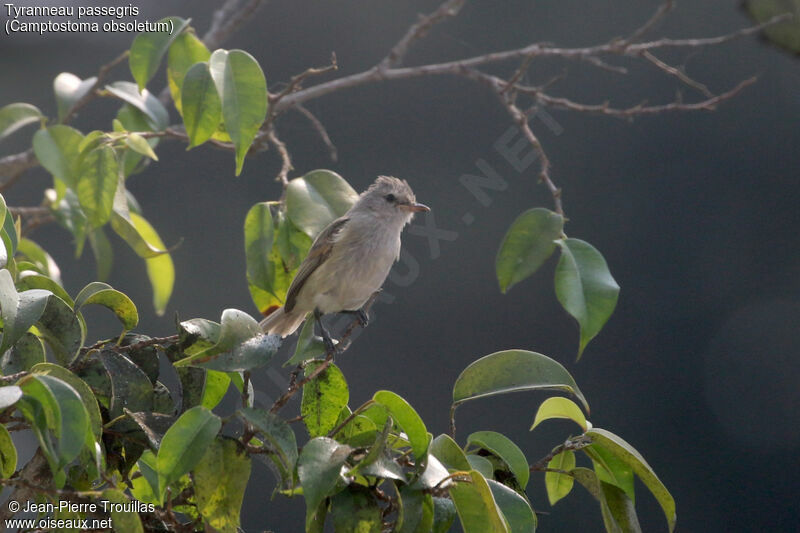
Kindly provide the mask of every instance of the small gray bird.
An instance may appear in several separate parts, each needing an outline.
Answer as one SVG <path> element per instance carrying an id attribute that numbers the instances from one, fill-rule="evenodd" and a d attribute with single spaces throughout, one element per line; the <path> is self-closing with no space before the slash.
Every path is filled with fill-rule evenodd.
<path id="1" fill-rule="evenodd" d="M 332 222 L 317 236 L 289 288 L 285 305 L 275 311 L 261 322 L 263 331 L 284 337 L 296 331 L 309 312 L 313 312 L 329 350 L 333 345 L 320 320 L 321 314 L 341 312 L 358 312 L 363 326 L 367 318 L 360 310 L 373 293 L 381 288 L 393 264 L 399 257 L 401 246 L 400 238 L 403 227 L 410 222 L 415 212 L 429 211 L 429 207 L 416 202 L 415 196 L 407 182 L 393 177 L 380 176 L 359 198 L 346 214 Z"/>

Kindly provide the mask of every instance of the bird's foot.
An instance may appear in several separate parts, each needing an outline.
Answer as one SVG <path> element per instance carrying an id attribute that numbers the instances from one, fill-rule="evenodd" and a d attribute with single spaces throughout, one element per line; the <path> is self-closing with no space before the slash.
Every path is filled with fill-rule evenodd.
<path id="1" fill-rule="evenodd" d="M 363 309 L 353 311 L 351 310 L 342 311 L 348 314 L 355 315 L 358 321 L 359 326 L 362 328 L 366 328 L 369 323 L 369 316 L 367 312 Z"/>
<path id="2" fill-rule="evenodd" d="M 319 310 L 315 310 L 314 313 L 315 320 L 319 328 L 324 346 L 325 346 L 326 353 L 328 358 L 333 358 L 337 353 L 335 344 L 333 340 L 324 325 L 321 319 L 322 314 Z"/>

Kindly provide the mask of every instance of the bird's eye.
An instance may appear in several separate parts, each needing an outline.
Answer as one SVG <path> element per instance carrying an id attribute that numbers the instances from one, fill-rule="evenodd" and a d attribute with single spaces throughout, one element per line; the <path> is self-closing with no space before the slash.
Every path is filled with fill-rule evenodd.
<path id="1" fill-rule="evenodd" d="M 385 196 L 386 201 L 392 203 L 396 201 L 396 196 L 390 193 Z"/>

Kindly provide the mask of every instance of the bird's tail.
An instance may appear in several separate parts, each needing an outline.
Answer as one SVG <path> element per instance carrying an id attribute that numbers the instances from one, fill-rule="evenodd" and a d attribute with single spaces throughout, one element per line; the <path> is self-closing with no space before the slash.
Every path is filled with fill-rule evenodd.
<path id="1" fill-rule="evenodd" d="M 285 312 L 284 308 L 280 307 L 259 323 L 262 329 L 266 334 L 276 334 L 285 337 L 295 332 L 305 319 L 305 313 L 289 312 Z"/>

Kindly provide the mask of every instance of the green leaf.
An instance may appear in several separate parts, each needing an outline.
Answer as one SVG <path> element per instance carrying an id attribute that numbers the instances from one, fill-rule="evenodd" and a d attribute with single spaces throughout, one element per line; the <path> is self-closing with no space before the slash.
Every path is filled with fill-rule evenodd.
<path id="1" fill-rule="evenodd" d="M 208 448 L 200 461 L 193 470 L 194 487 L 198 511 L 206 523 L 221 533 L 236 533 L 240 524 L 240 513 L 245 491 L 251 472 L 251 461 L 238 442 L 227 438 L 217 438 Z"/>
<path id="2" fill-rule="evenodd" d="M 434 509 L 434 521 L 432 533 L 448 533 L 457 515 L 455 507 L 451 499 L 442 497 L 433 497 Z"/>
<path id="3" fill-rule="evenodd" d="M 509 533 L 509 528 L 494 498 L 487 482 L 481 474 L 473 470 L 468 473 L 470 481 L 457 483 L 451 487 L 449 491 L 455 505 L 464 533 Z"/>
<path id="4" fill-rule="evenodd" d="M 71 108 L 82 98 L 88 93 L 97 81 L 97 77 L 92 77 L 82 80 L 77 76 L 68 72 L 62 72 L 53 80 L 53 86 L 58 112 L 59 121 L 63 120 Z"/>
<path id="5" fill-rule="evenodd" d="M 187 355 L 194 355 L 214 346 L 219 342 L 221 326 L 217 323 L 209 320 L 197 318 L 184 321 L 179 324 L 179 333 L 181 349 Z"/>
<path id="6" fill-rule="evenodd" d="M 264 335 L 258 323 L 248 314 L 236 309 L 226 309 L 222 315 L 220 332 L 218 341 L 215 345 L 195 354 L 174 363 L 178 367 L 189 365 L 223 371 L 242 371 L 260 367 L 268 363 L 276 353 L 281 343 L 280 338 L 273 335 Z"/>
<path id="7" fill-rule="evenodd" d="M 61 366 L 45 362 L 34 365 L 30 370 L 31 374 L 48 375 L 57 378 L 71 386 L 77 392 L 81 399 L 88 415 L 89 425 L 95 439 L 99 441 L 102 436 L 102 416 L 96 399 L 94 394 L 90 388 L 84 381 L 67 369 Z"/>
<path id="8" fill-rule="evenodd" d="M 69 304 L 56 295 L 51 294 L 47 300 L 47 304 L 41 316 L 37 322 L 40 337 L 44 339 L 50 347 L 57 362 L 63 366 L 67 366 L 74 358 L 83 344 L 85 333 L 84 325 Z"/>
<path id="9" fill-rule="evenodd" d="M 15 385 L 9 385 L 7 386 L 0 387 L 0 410 L 2 410 L 13 405 L 21 398 L 22 394 L 22 389 Z"/>
<path id="10" fill-rule="evenodd" d="M 35 106 L 25 103 L 13 103 L 0 108 L 0 141 L 17 130 L 29 124 L 37 122 L 44 118 L 40 110 Z"/>
<path id="11" fill-rule="evenodd" d="M 112 394 L 109 410 L 109 415 L 112 420 L 124 414 L 124 408 L 134 412 L 151 412 L 153 407 L 153 384 L 145 373 L 128 358 L 111 350 L 102 350 L 99 356 L 111 380 Z"/>
<path id="12" fill-rule="evenodd" d="M 76 187 L 76 193 L 81 206 L 92 227 L 96 228 L 105 224 L 110 218 L 115 194 L 118 182 L 118 169 L 116 157 L 113 149 L 108 146 L 102 146 L 93 150 L 83 157 L 78 169 L 79 177 Z"/>
<path id="13" fill-rule="evenodd" d="M 182 114 L 187 134 L 190 140 L 187 150 L 204 143 L 211 138 L 222 120 L 222 103 L 211 75 L 207 61 L 195 64 L 186 72 L 181 89 Z"/>
<path id="14" fill-rule="evenodd" d="M 274 231 L 271 211 L 267 202 L 262 202 L 254 205 L 248 212 L 245 219 L 244 228 L 245 249 L 247 264 L 247 277 L 249 282 L 266 290 L 270 290 L 271 281 L 274 276 L 274 266 L 270 259 L 270 253 L 273 247 Z"/>
<path id="15" fill-rule="evenodd" d="M 403 398 L 391 391 L 383 390 L 376 392 L 373 396 L 373 400 L 378 404 L 384 406 L 394 420 L 403 430 L 406 434 L 411 445 L 414 454 L 418 461 L 423 461 L 427 453 L 429 443 L 427 430 L 424 423 L 415 410 Z"/>
<path id="16" fill-rule="evenodd" d="M 85 241 L 88 223 L 86 216 L 81 208 L 75 192 L 71 189 L 66 189 L 63 198 L 59 201 L 53 214 L 58 222 L 73 234 L 75 242 L 76 252 L 76 258 L 81 255 Z"/>
<path id="17" fill-rule="evenodd" d="M 231 378 L 227 373 L 213 370 L 207 370 L 201 405 L 209 409 L 215 408 L 224 397 L 230 385 Z"/>
<path id="18" fill-rule="evenodd" d="M 171 95 L 176 108 L 179 112 L 183 114 L 181 97 L 182 87 L 184 78 L 190 67 L 199 62 L 207 62 L 211 55 L 208 49 L 192 31 L 185 31 L 178 36 L 169 47 L 167 65 L 167 77 Z"/>
<path id="19" fill-rule="evenodd" d="M 0 353 L 4 353 L 8 349 L 13 346 L 32 325 L 37 322 L 44 312 L 48 299 L 51 295 L 50 291 L 38 290 L 33 290 L 17 293 L 16 287 L 9 271 L 4 269 L 0 271 L 0 316 L 3 322 L 3 335 L 0 344 Z"/>
<path id="20" fill-rule="evenodd" d="M 37 131 L 33 138 L 33 145 L 34 153 L 43 167 L 57 179 L 74 189 L 79 175 L 78 168 L 79 152 L 78 148 L 85 138 L 78 130 L 65 125 L 55 125 Z"/>
<path id="21" fill-rule="evenodd" d="M 216 50 L 209 59 L 210 72 L 221 100 L 223 123 L 236 149 L 236 176 L 240 174 L 246 154 L 266 117 L 267 107 L 267 87 L 263 72 L 257 61 L 249 54 L 241 50 Z"/>
<path id="22" fill-rule="evenodd" d="M 135 305 L 130 298 L 121 292 L 114 289 L 106 283 L 100 282 L 92 282 L 83 288 L 76 297 L 74 306 L 76 311 L 85 305 L 94 304 L 103 306 L 112 311 L 123 325 L 125 332 L 133 329 L 138 323 L 138 312 Z"/>
<path id="23" fill-rule="evenodd" d="M 552 254 L 555 249 L 555 240 L 562 236 L 564 220 L 563 216 L 543 208 L 535 208 L 522 213 L 512 224 L 503 239 L 496 260 L 496 270 L 501 292 L 504 293 L 514 285 L 533 274 Z"/>
<path id="24" fill-rule="evenodd" d="M 344 376 L 339 368 L 334 364 L 330 364 L 330 366 L 314 379 L 303 387 L 301 410 L 303 421 L 311 437 L 324 436 L 336 426 L 339 414 L 342 408 L 349 403 L 349 390 Z M 310 362 L 305 368 L 305 376 L 310 374 L 323 362 Z"/>
<path id="25" fill-rule="evenodd" d="M 751 17 L 758 23 L 764 23 L 777 16 L 788 13 L 794 16 L 775 24 L 770 25 L 762 30 L 769 41 L 778 46 L 795 54 L 800 54 L 800 5 L 797 0 L 746 0 L 743 5 Z"/>
<path id="26" fill-rule="evenodd" d="M 296 366 L 304 361 L 325 355 L 327 350 L 321 337 L 317 336 L 314 331 L 316 322 L 314 319 L 308 319 L 304 323 L 299 335 L 294 353 L 290 359 L 285 362 L 282 366 Z"/>
<path id="27" fill-rule="evenodd" d="M 481 456 L 473 454 L 466 455 L 469 465 L 469 470 L 474 470 L 480 473 L 488 480 L 493 479 L 494 477 L 494 467 L 491 461 Z"/>
<path id="28" fill-rule="evenodd" d="M 623 490 L 611 484 L 600 481 L 600 483 L 604 494 L 607 507 L 610 514 L 620 531 L 627 533 L 641 533 L 641 528 L 632 501 Z"/>
<path id="29" fill-rule="evenodd" d="M 111 508 L 110 515 L 114 531 L 122 533 L 139 533 L 143 532 L 143 527 L 138 513 L 134 511 L 127 511 L 126 508 L 135 508 L 130 499 L 121 491 L 113 489 L 105 489 L 102 494 L 102 499 L 117 504 L 122 504 L 122 506 L 114 506 Z"/>
<path id="30" fill-rule="evenodd" d="M 172 43 L 183 31 L 190 22 L 178 17 L 168 17 L 160 20 L 156 23 L 170 23 L 171 32 L 156 31 L 139 33 L 135 38 L 130 48 L 129 61 L 130 70 L 140 89 L 144 89 L 146 85 L 156 72 L 164 55 Z"/>
<path id="31" fill-rule="evenodd" d="M 593 439 L 593 447 L 602 447 L 632 468 L 634 472 L 651 492 L 663 509 L 670 531 L 674 530 L 676 519 L 675 503 L 673 497 L 638 451 L 620 437 L 608 431 L 598 428 L 592 428 L 585 433 Z"/>
<path id="32" fill-rule="evenodd" d="M 163 131 L 169 124 L 169 119 L 168 112 L 157 98 L 145 89 L 140 92 L 136 84 L 124 81 L 119 81 L 107 86 L 106 84 L 105 89 L 113 95 L 143 112 L 147 119 L 150 128 L 155 131 Z"/>
<path id="33" fill-rule="evenodd" d="M 567 398 L 559 397 L 552 397 L 545 400 L 540 406 L 537 412 L 533 423 L 530 429 L 531 431 L 543 421 L 556 418 L 572 420 L 577 424 L 586 432 L 588 425 L 585 417 L 579 406 Z"/>
<path id="34" fill-rule="evenodd" d="M 126 103 L 118 111 L 116 120 L 122 125 L 123 131 L 130 132 L 141 132 L 154 131 L 149 118 L 140 110 Z M 120 162 L 124 176 L 128 176 L 141 171 L 149 165 L 150 159 L 146 159 L 142 154 L 132 150 L 123 150 Z M 152 151 L 158 146 L 160 139 L 158 136 L 144 139 Z"/>
<path id="35" fill-rule="evenodd" d="M 555 272 L 555 289 L 558 300 L 566 311 L 578 321 L 580 328 L 580 343 L 578 357 L 582 354 L 586 346 L 600 331 L 615 309 L 619 294 L 619 286 L 613 278 L 603 257 L 591 244 L 578 239 L 565 239 L 556 241 L 563 251 Z"/>
<path id="36" fill-rule="evenodd" d="M 574 483 L 574 478 L 569 475 L 556 472 L 547 471 L 545 474 L 545 485 L 549 501 L 551 505 L 555 505 L 559 500 L 569 494 L 573 487 Z M 550 469 L 562 470 L 568 472 L 576 467 L 574 451 L 568 450 L 564 450 L 553 457 L 548 463 L 547 468 Z"/>
<path id="37" fill-rule="evenodd" d="M 128 134 L 125 140 L 127 146 L 134 151 L 151 159 L 157 161 L 158 158 L 152 147 L 144 137 L 136 133 L 128 133 Z"/>
<path id="38" fill-rule="evenodd" d="M 21 238 L 17 245 L 17 253 L 21 254 L 36 265 L 40 273 L 52 279 L 55 283 L 60 285 L 61 281 L 59 268 L 52 257 L 40 246 L 28 238 Z"/>
<path id="39" fill-rule="evenodd" d="M 4 479 L 8 479 L 15 473 L 17 464 L 17 452 L 13 441 L 10 434 L 4 425 L 0 425 L 0 478 Z M 4 388 L 0 390 L 1 393 Z"/>
<path id="40" fill-rule="evenodd" d="M 302 177 L 290 180 L 286 193 L 286 202 L 287 214 L 292 223 L 312 239 L 332 221 L 346 213 L 359 197 L 356 191 L 340 176 L 334 172 L 327 170 L 315 170 Z"/>
<path id="41" fill-rule="evenodd" d="M 351 447 L 337 443 L 332 439 L 325 437 L 317 437 L 312 439 L 304 446 L 298 459 L 297 470 L 306 502 L 306 531 L 322 518 L 317 516 L 318 508 L 325 498 L 332 494 L 340 477 L 341 468 L 352 451 Z"/>
<path id="42" fill-rule="evenodd" d="M 529 503 L 518 493 L 512 489 L 498 482 L 491 480 L 487 480 L 493 496 L 508 523 L 510 533 L 531 533 L 535 531 L 537 526 L 537 518 Z"/>
<path id="43" fill-rule="evenodd" d="M 634 479 L 634 473 L 631 467 L 605 448 L 601 446 L 590 445 L 582 449 L 585 454 L 592 460 L 595 472 L 599 480 L 612 484 L 625 491 L 631 501 L 635 502 Z"/>
<path id="44" fill-rule="evenodd" d="M 153 292 L 153 304 L 156 312 L 159 316 L 164 314 L 174 286 L 175 276 L 174 265 L 169 253 L 161 253 L 157 255 L 145 258 L 147 272 Z M 157 232 L 146 219 L 135 213 L 129 213 L 136 233 L 149 250 L 166 250 L 164 244 Z"/>
<path id="45" fill-rule="evenodd" d="M 523 489 L 527 486 L 530 474 L 528 462 L 524 454 L 517 445 L 506 436 L 496 432 L 490 431 L 480 431 L 471 434 L 467 440 L 468 444 L 474 445 L 490 452 L 502 460 L 508 467 Z"/>
<path id="46" fill-rule="evenodd" d="M 446 468 L 451 471 L 467 471 L 472 469 L 463 451 L 451 437 L 445 434 L 442 434 L 433 439 L 430 445 L 430 453 L 439 459 Z"/>
<path id="47" fill-rule="evenodd" d="M 294 468 L 298 458 L 298 451 L 295 434 L 287 422 L 276 415 L 265 410 L 248 408 L 242 408 L 239 412 L 240 416 L 252 425 L 260 438 L 268 443 L 277 452 L 269 457 L 277 457 L 278 461 L 277 465 L 280 471 L 281 481 L 291 485 Z"/>
<path id="48" fill-rule="evenodd" d="M 221 419 L 202 406 L 196 406 L 183 413 L 163 437 L 157 456 L 157 467 L 159 490 L 159 498 L 162 503 L 168 485 L 176 482 L 185 474 L 192 470 L 203 457 L 208 448 L 214 440 L 221 427 Z"/>
<path id="49" fill-rule="evenodd" d="M 381 510 L 374 498 L 367 490 L 353 490 L 340 491 L 331 501 L 334 529 L 334 533 L 380 533 L 382 529 L 382 521 Z"/>
<path id="50" fill-rule="evenodd" d="M 58 462 L 59 469 L 72 461 L 80 452 L 84 445 L 89 423 L 89 416 L 81 398 L 77 391 L 64 381 L 53 376 L 40 374 L 33 375 L 26 380 L 22 387 L 27 393 L 28 389 L 27 385 L 32 381 L 36 381 L 49 391 L 58 406 L 59 413 L 54 428 L 54 433 L 56 437 Z"/>
<path id="51" fill-rule="evenodd" d="M 33 366 L 38 363 L 45 361 L 45 352 L 41 340 L 34 334 L 26 332 L 19 340 L 0 357 L 0 371 L 3 375 L 7 375 L 29 370 Z"/>
<path id="52" fill-rule="evenodd" d="M 572 377 L 561 364 L 539 353 L 522 350 L 506 350 L 487 355 L 469 365 L 459 376 L 455 383 L 453 393 L 454 407 L 468 400 L 505 393 L 530 390 L 559 390 L 568 392 L 574 395 L 580 400 L 587 412 L 589 412 L 589 406 Z"/>
<path id="53" fill-rule="evenodd" d="M 96 268 L 96 279 L 102 281 L 108 279 L 111 272 L 113 261 L 113 251 L 103 228 L 97 228 L 88 233 L 89 242 L 95 258 Z"/>
<path id="54" fill-rule="evenodd" d="M 398 501 L 399 507 L 396 531 L 398 533 L 429 533 L 433 525 L 434 517 L 434 511 L 433 500 L 430 494 L 426 494 L 421 490 L 409 487 L 408 485 L 400 485 L 398 489 Z"/>

